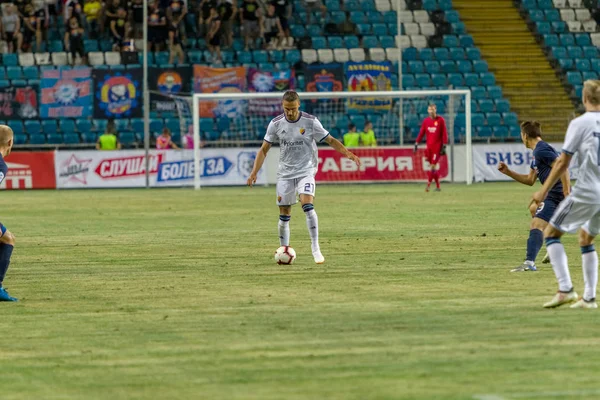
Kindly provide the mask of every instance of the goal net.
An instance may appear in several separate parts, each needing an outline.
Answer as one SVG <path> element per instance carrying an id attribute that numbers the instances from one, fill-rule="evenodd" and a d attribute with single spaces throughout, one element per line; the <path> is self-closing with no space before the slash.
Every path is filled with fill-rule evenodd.
<path id="1" fill-rule="evenodd" d="M 419 182 L 427 179 L 427 172 L 430 168 L 425 149 L 425 139 L 421 139 L 421 144 L 417 153 L 413 155 L 413 147 L 429 105 L 435 103 L 438 114 L 445 119 L 448 132 L 448 143 L 446 156 L 442 156 L 439 163 L 440 177 L 446 181 L 461 181 L 470 184 L 472 180 L 471 134 L 471 96 L 469 90 L 440 90 L 436 91 L 337 92 L 313 92 L 299 93 L 301 101 L 301 110 L 317 117 L 334 138 L 344 142 L 344 135 L 355 130 L 357 134 L 348 136 L 349 141 L 354 138 L 358 147 L 352 149 L 363 161 L 363 166 L 358 168 L 326 145 L 319 146 L 320 167 L 316 179 L 320 182 L 342 183 L 363 182 Z M 201 155 L 214 149 L 233 148 L 245 148 L 255 150 L 261 146 L 269 121 L 282 112 L 282 93 L 204 93 L 194 94 L 191 98 L 177 97 L 176 102 L 181 124 L 181 138 L 189 133 L 190 122 L 193 127 L 194 169 L 194 186 L 199 189 L 208 172 Z M 371 142 L 372 135 L 362 133 L 373 130 L 377 147 Z M 454 151 L 454 144 L 464 144 L 457 155 Z M 278 152 L 280 148 L 274 147 L 271 152 Z"/>

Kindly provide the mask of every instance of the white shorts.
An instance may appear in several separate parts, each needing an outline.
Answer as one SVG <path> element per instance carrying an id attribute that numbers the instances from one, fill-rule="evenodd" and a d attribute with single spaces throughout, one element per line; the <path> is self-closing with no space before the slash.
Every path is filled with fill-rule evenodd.
<path id="1" fill-rule="evenodd" d="M 600 204 L 596 204 L 582 203 L 575 200 L 569 195 L 560 204 L 550 221 L 551 225 L 562 232 L 575 233 L 579 228 L 583 228 L 586 232 L 593 236 L 597 236 L 600 232 Z"/>
<path id="2" fill-rule="evenodd" d="M 289 206 L 297 203 L 297 196 L 303 194 L 315 196 L 315 189 L 316 189 L 314 177 L 310 176 L 306 177 L 286 180 L 278 180 L 276 185 L 277 199 L 277 206 Z"/>

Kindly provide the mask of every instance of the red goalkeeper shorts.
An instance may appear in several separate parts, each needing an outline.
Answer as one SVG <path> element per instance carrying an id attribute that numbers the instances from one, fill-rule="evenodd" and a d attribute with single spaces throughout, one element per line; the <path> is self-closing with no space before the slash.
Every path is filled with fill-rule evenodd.
<path id="1" fill-rule="evenodd" d="M 438 164 L 440 157 L 440 153 L 441 149 L 431 149 L 427 148 L 426 151 L 426 157 L 430 165 L 434 165 Z"/>

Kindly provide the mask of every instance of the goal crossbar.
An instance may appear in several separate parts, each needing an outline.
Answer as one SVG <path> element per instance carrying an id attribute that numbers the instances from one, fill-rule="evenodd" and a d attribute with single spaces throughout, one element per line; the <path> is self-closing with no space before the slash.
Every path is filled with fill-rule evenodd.
<path id="1" fill-rule="evenodd" d="M 301 100 L 336 99 L 369 98 L 393 98 L 397 99 L 416 98 L 431 96 L 451 96 L 456 95 L 465 97 L 465 115 L 466 119 L 465 124 L 466 158 L 466 182 L 468 185 L 472 183 L 473 172 L 472 155 L 471 108 L 471 91 L 464 89 L 459 89 L 455 90 L 431 90 L 409 91 L 373 91 L 345 92 L 297 92 Z M 282 99 L 283 92 L 270 92 L 266 93 L 255 92 L 251 93 L 195 93 L 193 96 L 193 129 L 194 151 L 194 189 L 200 189 L 200 170 L 201 152 L 199 144 L 200 142 L 200 116 L 198 111 L 201 101 L 240 100 L 265 99 Z"/>

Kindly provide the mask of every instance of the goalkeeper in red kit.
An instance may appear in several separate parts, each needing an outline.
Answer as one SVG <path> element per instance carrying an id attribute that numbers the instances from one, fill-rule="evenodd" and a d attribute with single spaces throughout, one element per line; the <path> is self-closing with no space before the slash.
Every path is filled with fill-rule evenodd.
<path id="1" fill-rule="evenodd" d="M 428 109 L 429 117 L 424 119 L 418 136 L 415 143 L 414 152 L 417 152 L 419 142 L 426 134 L 426 156 L 430 166 L 428 173 L 428 182 L 426 192 L 429 191 L 432 180 L 435 180 L 436 186 L 436 191 L 440 191 L 439 162 L 440 157 L 446 154 L 446 145 L 448 142 L 448 138 L 445 120 L 443 117 L 437 115 L 437 109 L 435 104 L 429 104 Z"/>

